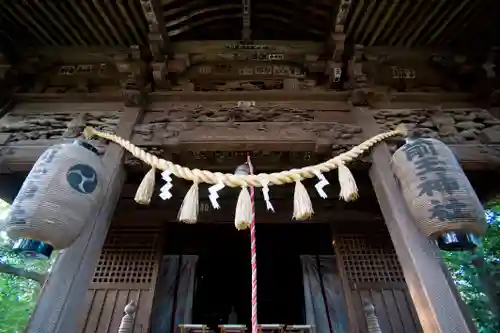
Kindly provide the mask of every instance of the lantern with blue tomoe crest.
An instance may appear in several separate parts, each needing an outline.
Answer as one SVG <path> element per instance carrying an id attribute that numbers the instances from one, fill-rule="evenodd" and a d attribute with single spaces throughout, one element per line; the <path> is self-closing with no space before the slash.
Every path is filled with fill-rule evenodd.
<path id="1" fill-rule="evenodd" d="M 68 247 L 78 238 L 90 216 L 95 215 L 98 208 L 103 199 L 103 183 L 104 169 L 97 150 L 87 142 L 77 140 L 72 143 L 64 143 L 53 146 L 44 152 L 37 161 L 28 175 L 12 205 L 6 220 L 6 232 L 9 237 L 17 240 L 13 249 L 31 257 L 49 257 L 53 249 L 63 249 Z"/>
<path id="2" fill-rule="evenodd" d="M 471 250 L 477 246 L 479 237 L 485 233 L 487 226 L 484 210 L 473 188 L 452 151 L 441 141 L 429 138 L 410 139 L 394 153 L 392 160 L 392 168 L 398 180 L 403 196 L 414 219 L 421 231 L 432 239 L 437 241 L 439 247 L 444 250 Z"/>

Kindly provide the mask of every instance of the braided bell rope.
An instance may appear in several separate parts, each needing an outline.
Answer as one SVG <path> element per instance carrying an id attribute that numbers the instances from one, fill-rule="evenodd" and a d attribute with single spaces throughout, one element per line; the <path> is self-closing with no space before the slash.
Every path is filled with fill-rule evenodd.
<path id="1" fill-rule="evenodd" d="M 99 131 L 91 127 L 84 128 L 84 137 L 89 138 L 96 136 L 111 141 L 119 145 L 140 160 L 154 168 L 164 171 L 168 170 L 177 177 L 187 180 L 199 183 L 217 184 L 222 182 L 225 186 L 234 187 L 262 187 L 262 181 L 266 182 L 270 185 L 282 185 L 288 183 L 292 183 L 306 179 L 316 177 L 316 172 L 324 173 L 337 169 L 339 164 L 345 164 L 353 161 L 368 151 L 374 146 L 392 137 L 399 136 L 406 136 L 407 132 L 405 127 L 400 125 L 394 130 L 376 135 L 360 144 L 345 152 L 322 163 L 297 169 L 292 169 L 271 174 L 263 173 L 252 175 L 237 175 L 197 169 L 190 169 L 161 158 L 147 152 L 133 144 L 129 141 L 111 133 Z"/>

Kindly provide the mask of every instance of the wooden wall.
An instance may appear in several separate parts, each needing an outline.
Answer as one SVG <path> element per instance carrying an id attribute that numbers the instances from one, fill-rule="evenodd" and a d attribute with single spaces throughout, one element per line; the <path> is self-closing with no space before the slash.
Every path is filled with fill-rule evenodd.
<path id="1" fill-rule="evenodd" d="M 159 225 L 153 225 L 139 224 L 143 221 L 135 221 L 137 224 L 129 225 L 120 224 L 120 221 L 114 221 L 109 232 L 89 289 L 85 298 L 82 315 L 74 333 L 117 333 L 121 318 L 124 314 L 124 307 L 133 299 L 138 305 L 134 326 L 134 333 L 148 333 L 150 316 L 161 256 L 162 238 Z"/>
<path id="2" fill-rule="evenodd" d="M 383 333 L 421 333 L 422 329 L 406 285 L 400 265 L 388 234 L 384 231 L 374 234 L 341 234 L 335 236 L 335 248 L 338 262 L 343 280 L 349 314 L 350 326 L 358 326 L 361 333 L 368 332 L 366 325 L 366 320 L 363 308 L 363 301 L 367 298 L 374 306 Z"/>

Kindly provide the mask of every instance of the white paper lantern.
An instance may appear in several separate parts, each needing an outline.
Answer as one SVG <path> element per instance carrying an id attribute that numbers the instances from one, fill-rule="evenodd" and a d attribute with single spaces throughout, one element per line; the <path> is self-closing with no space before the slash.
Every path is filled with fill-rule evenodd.
<path id="1" fill-rule="evenodd" d="M 475 247 L 476 237 L 484 234 L 487 227 L 484 210 L 473 188 L 451 150 L 441 141 L 428 138 L 419 138 L 408 142 L 394 153 L 392 160 L 392 168 L 400 184 L 403 196 L 417 224 L 426 235 L 437 240 L 441 248 L 447 250 L 467 249 Z"/>
<path id="2" fill-rule="evenodd" d="M 11 207 L 7 220 L 6 229 L 8 236 L 13 239 L 30 239 L 46 243 L 57 249 L 67 248 L 77 239 L 91 215 L 95 215 L 103 199 L 103 182 L 104 168 L 96 149 L 92 146 L 82 141 L 76 141 L 72 143 L 54 145 L 42 154 L 28 175 Z"/>

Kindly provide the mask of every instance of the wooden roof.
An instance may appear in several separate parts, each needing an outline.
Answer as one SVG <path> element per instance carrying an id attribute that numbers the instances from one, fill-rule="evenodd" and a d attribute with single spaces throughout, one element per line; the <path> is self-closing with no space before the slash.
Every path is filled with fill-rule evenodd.
<path id="1" fill-rule="evenodd" d="M 243 8 L 242 3 L 250 3 L 249 16 L 253 39 L 300 40 L 325 41 L 333 31 L 337 14 L 343 5 L 347 11 L 345 29 L 348 43 L 372 45 L 415 47 L 432 46 L 462 46 L 488 47 L 498 42 L 499 37 L 495 33 L 500 23 L 493 14 L 499 11 L 500 3 L 496 0 L 282 0 L 276 1 L 260 0 L 212 0 L 158 0 L 168 35 L 172 41 L 208 39 L 215 40 L 237 40 L 241 38 Z M 28 45 L 81 46 L 109 46 L 148 45 L 148 24 L 139 0 L 67 0 L 63 1 L 49 0 L 33 0 L 15 1 L 2 1 L 0 13 L 1 44 L 20 46 Z"/>

